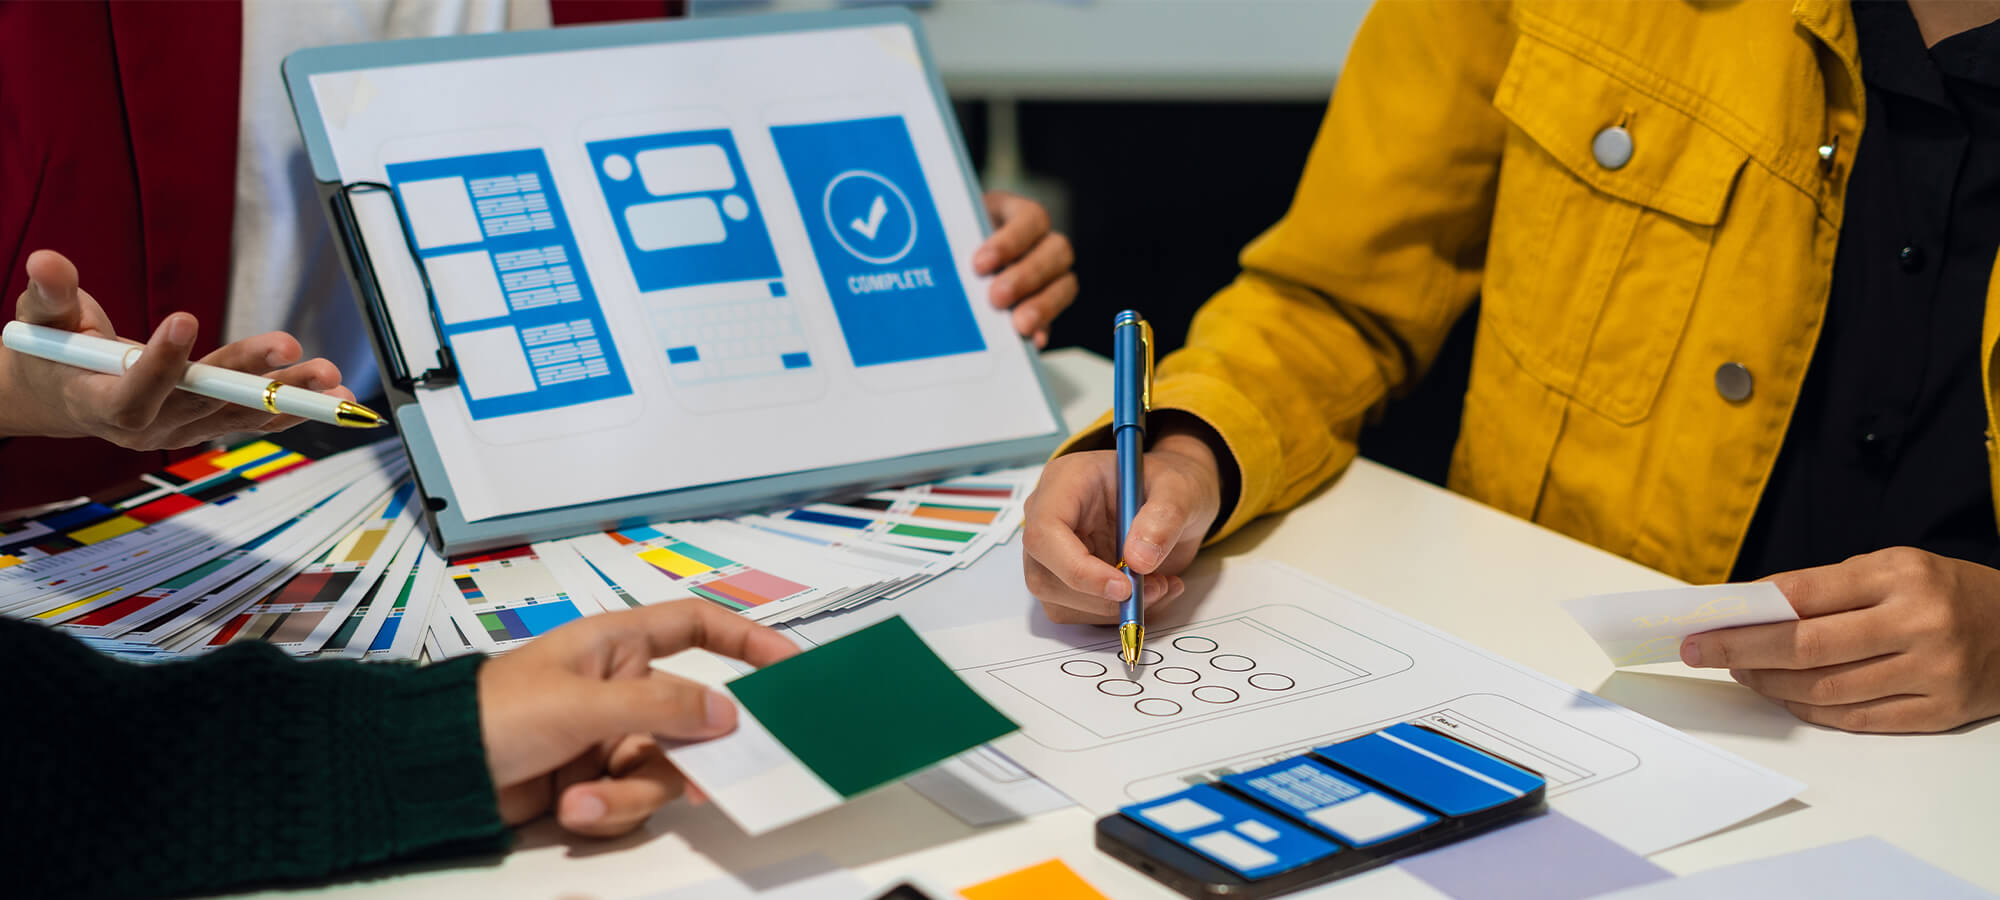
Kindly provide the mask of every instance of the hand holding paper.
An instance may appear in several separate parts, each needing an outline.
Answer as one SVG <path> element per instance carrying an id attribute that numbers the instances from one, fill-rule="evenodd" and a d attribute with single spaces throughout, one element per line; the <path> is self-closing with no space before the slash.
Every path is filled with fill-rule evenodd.
<path id="1" fill-rule="evenodd" d="M 1729 669 L 1734 679 L 1779 702 L 1802 720 L 1852 731 L 1885 732 L 1935 732 L 2000 714 L 2000 570 L 1907 547 L 1899 547 L 1855 557 L 1838 564 L 1776 574 L 1771 579 L 1797 609 L 1802 621 L 1698 634 L 1683 644 L 1682 657 L 1691 666 Z"/>
<path id="2" fill-rule="evenodd" d="M 1800 618 L 1783 593 L 1768 581 L 1596 595 L 1564 601 L 1564 608 L 1591 636 L 1618 667 L 1679 660 L 1682 642 L 1688 635 L 1725 628 L 1796 620 Z"/>
<path id="3" fill-rule="evenodd" d="M 662 754 L 653 736 L 698 739 L 729 733 L 738 721 L 730 699 L 693 682 L 651 670 L 650 660 L 697 646 L 756 665 L 771 665 L 797 652 L 790 642 L 775 632 L 705 602 L 691 600 L 583 619 L 556 629 L 508 655 L 488 661 L 478 676 L 480 726 L 503 820 L 515 825 L 552 811 L 568 831 L 591 836 L 613 836 L 630 830 L 683 791 L 684 780 Z"/>
<path id="4" fill-rule="evenodd" d="M 859 795 L 1013 731 L 1018 727 L 977 695 L 932 652 L 901 617 L 894 617 L 787 661 L 738 678 L 726 686 L 736 701 L 736 730 L 725 737 L 669 748 L 666 756 L 748 834 L 756 835 L 832 808 Z"/>

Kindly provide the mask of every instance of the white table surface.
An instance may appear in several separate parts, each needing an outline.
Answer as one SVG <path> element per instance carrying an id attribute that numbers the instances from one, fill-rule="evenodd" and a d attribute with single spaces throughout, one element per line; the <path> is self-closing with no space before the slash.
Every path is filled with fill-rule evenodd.
<path id="1" fill-rule="evenodd" d="M 1556 604 L 1573 595 L 1674 585 L 1671 578 L 1364 460 L 1295 510 L 1259 521 L 1208 553 L 1280 560 L 1809 784 L 1799 799 L 1719 834 L 1653 856 L 1654 862 L 1683 874 L 1873 833 L 1988 890 L 2000 891 L 2000 728 L 1988 725 L 1941 736 L 1855 736 L 1804 724 L 1720 675 L 1668 665 L 1618 673 Z M 629 898 L 817 854 L 883 887 L 907 875 L 950 891 L 1057 856 L 1110 897 L 1167 898 L 1175 895 L 1092 848 L 1093 817 L 1076 806 L 1009 824 L 974 830 L 905 786 L 896 785 L 762 838 L 748 839 L 715 810 L 677 803 L 659 813 L 642 832 L 611 842 L 568 840 L 546 822 L 527 828 L 515 852 L 503 857 L 380 870 L 317 890 L 385 897 L 426 896 Z M 1109 403 L 1109 361 L 1072 349 L 1043 356 L 1071 427 L 1089 422 Z M 1385 869 L 1337 885 L 1334 896 L 1431 896 L 1399 870 Z M 694 674 L 718 674 L 719 663 L 684 653 L 671 667 Z"/>

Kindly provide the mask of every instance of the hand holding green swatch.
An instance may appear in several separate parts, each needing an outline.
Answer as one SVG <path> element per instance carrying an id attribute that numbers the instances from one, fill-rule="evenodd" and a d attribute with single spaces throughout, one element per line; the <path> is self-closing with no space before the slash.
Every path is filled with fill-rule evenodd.
<path id="1" fill-rule="evenodd" d="M 747 833 L 755 835 L 807 817 L 1013 731 L 1019 727 L 983 700 L 940 660 L 900 617 L 894 617 L 825 645 L 731 681 L 725 686 L 739 703 L 739 729 L 723 738 L 668 749 L 668 757 Z"/>

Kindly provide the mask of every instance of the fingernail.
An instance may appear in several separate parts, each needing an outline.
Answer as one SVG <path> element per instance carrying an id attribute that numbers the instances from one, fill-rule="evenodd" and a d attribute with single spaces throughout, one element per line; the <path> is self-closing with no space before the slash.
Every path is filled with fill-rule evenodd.
<path id="1" fill-rule="evenodd" d="M 195 333 L 195 324 L 189 316 L 175 315 L 169 317 L 166 323 L 167 332 L 166 336 L 168 341 L 175 346 L 184 346 L 192 343 Z"/>
<path id="2" fill-rule="evenodd" d="M 1046 349 L 1049 341 L 1049 333 L 1045 330 L 1036 333 L 1033 339 L 1037 349 Z"/>
<path id="3" fill-rule="evenodd" d="M 593 823 L 603 818 L 608 810 L 602 797 L 589 793 L 574 794 L 566 803 L 566 818 L 574 823 Z"/>
<path id="4" fill-rule="evenodd" d="M 48 293 L 39 281 L 30 278 L 30 286 L 37 296 L 45 300 L 50 298 Z"/>
<path id="5" fill-rule="evenodd" d="M 716 731 L 726 730 L 733 725 L 735 716 L 734 705 L 729 698 L 716 691 L 710 690 L 705 698 L 704 724 L 708 729 Z"/>
<path id="6" fill-rule="evenodd" d="M 1684 641 L 1681 650 L 1681 656 L 1684 663 L 1692 667 L 1698 667 L 1701 662 L 1701 652 L 1698 643 L 1692 639 Z"/>
<path id="7" fill-rule="evenodd" d="M 995 267 L 995 253 L 991 249 L 982 249 L 975 254 L 974 265 L 976 271 L 983 274 L 990 271 Z"/>
<path id="8" fill-rule="evenodd" d="M 1108 579 L 1101 594 L 1107 599 L 1114 601 L 1123 601 L 1130 592 L 1128 581 L 1123 577 Z"/>

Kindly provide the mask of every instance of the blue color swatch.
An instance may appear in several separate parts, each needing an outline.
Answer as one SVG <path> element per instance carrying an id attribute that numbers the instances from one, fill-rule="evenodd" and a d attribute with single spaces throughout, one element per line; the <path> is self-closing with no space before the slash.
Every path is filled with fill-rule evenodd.
<path id="1" fill-rule="evenodd" d="M 1288 871 L 1340 852 L 1340 846 L 1267 810 L 1263 810 L 1215 786 L 1204 784 L 1149 802 L 1125 806 L 1120 812 L 1159 834 L 1251 880 Z"/>
<path id="2" fill-rule="evenodd" d="M 412 244 L 430 277 L 445 336 L 459 362 L 461 388 L 473 420 L 559 408 L 627 395 L 632 392 L 541 149 L 530 149 L 388 165 L 385 169 L 409 216 Z M 438 214 L 436 208 L 467 209 L 464 216 Z M 412 201 L 411 190 L 421 190 L 423 202 Z M 475 271 L 452 264 L 472 260 Z M 466 284 L 484 282 L 484 290 L 466 288 Z"/>
<path id="3" fill-rule="evenodd" d="M 796 199 L 854 365 L 861 367 L 982 351 L 986 347 L 960 281 L 948 242 L 905 123 L 899 116 L 771 127 L 771 133 Z"/>
<path id="4" fill-rule="evenodd" d="M 864 529 L 873 524 L 872 520 L 856 517 L 821 512 L 802 509 L 798 509 L 787 514 L 787 518 L 818 524 L 857 529 Z"/>

